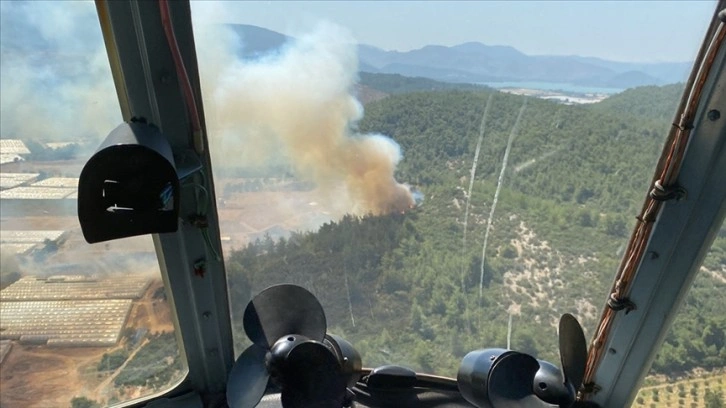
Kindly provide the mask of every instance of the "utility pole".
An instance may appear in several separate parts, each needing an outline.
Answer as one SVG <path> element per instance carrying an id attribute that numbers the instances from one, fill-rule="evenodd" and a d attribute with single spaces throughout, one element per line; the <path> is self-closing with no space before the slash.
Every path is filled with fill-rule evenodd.
<path id="1" fill-rule="evenodd" d="M 507 345 L 506 347 L 509 351 L 511 348 L 511 341 L 512 321 L 512 314 L 510 310 L 509 315 L 508 323 L 507 340 Z"/>

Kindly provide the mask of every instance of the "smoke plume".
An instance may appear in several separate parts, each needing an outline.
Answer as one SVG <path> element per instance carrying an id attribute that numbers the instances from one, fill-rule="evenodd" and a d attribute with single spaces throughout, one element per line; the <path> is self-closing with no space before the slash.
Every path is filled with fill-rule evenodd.
<path id="1" fill-rule="evenodd" d="M 218 167 L 243 162 L 247 164 L 291 163 L 298 177 L 314 181 L 322 192 L 344 206 L 346 212 L 380 214 L 408 209 L 414 202 L 410 189 L 394 180 L 394 170 L 401 157 L 400 147 L 388 137 L 377 134 L 361 134 L 356 131 L 356 123 L 363 117 L 363 108 L 353 94 L 358 65 L 355 42 L 347 32 L 335 26 L 323 23 L 310 33 L 298 37 L 278 52 L 252 61 L 239 58 L 241 42 L 234 33 L 223 27 L 195 27 L 208 129 L 212 152 Z"/>
<path id="2" fill-rule="evenodd" d="M 122 119 L 94 5 L 89 2 L 12 2 L 0 1 L 0 89 L 0 133 L 3 138 L 34 139 L 41 141 L 87 141 L 94 148 Z"/>

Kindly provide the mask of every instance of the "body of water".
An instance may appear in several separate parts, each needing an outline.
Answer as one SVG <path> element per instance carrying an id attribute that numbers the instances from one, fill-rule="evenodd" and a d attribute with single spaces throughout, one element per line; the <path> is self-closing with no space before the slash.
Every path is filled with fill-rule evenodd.
<path id="1" fill-rule="evenodd" d="M 548 91 L 560 91 L 564 93 L 589 94 L 615 94 L 623 91 L 625 89 L 617 88 L 596 87 L 564 83 L 546 82 L 528 81 L 524 81 L 520 82 L 484 82 L 480 84 L 499 89 L 504 88 L 515 88 L 534 89 Z"/>

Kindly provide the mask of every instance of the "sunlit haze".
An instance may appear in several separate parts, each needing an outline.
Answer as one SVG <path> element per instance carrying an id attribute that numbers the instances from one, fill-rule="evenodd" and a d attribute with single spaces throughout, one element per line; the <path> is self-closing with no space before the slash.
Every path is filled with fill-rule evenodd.
<path id="1" fill-rule="evenodd" d="M 713 1 L 560 1 L 421 2 L 405 1 L 393 3 L 370 1 L 344 2 L 325 1 L 319 2 L 230 2 L 195 1 L 192 5 L 197 17 L 206 21 L 256 25 L 291 35 L 304 31 L 322 18 L 349 28 L 359 42 L 390 50 L 408 51 L 430 44 L 451 45 L 474 41 L 490 45 L 510 45 L 529 55 L 572 55 L 591 56 L 618 61 L 643 62 L 687 61 L 693 59 L 693 44 L 702 41 L 703 29 L 694 30 L 693 26 L 704 27 L 714 8 Z"/>

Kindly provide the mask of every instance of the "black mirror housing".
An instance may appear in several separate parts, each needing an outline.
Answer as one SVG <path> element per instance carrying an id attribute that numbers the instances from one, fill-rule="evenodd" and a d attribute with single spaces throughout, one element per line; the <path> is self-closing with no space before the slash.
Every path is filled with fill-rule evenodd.
<path id="1" fill-rule="evenodd" d="M 89 244 L 145 234 L 175 232 L 178 228 L 179 200 L 179 181 L 171 147 L 167 140 L 156 126 L 139 121 L 122 124 L 112 131 L 84 166 L 79 179 L 78 202 L 78 215 L 84 237 Z"/>

